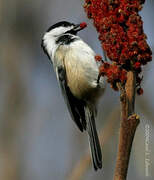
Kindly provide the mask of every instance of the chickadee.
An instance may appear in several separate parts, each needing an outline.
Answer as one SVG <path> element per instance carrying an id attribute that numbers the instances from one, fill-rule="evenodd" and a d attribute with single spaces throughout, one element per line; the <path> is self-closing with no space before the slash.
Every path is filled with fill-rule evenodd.
<path id="1" fill-rule="evenodd" d="M 60 85 L 64 99 L 66 103 L 71 116 L 74 121 L 82 133 L 85 129 L 88 133 L 94 169 L 102 168 L 102 158 L 101 149 L 96 129 L 95 120 L 97 111 L 96 110 L 96 104 L 99 97 L 103 94 L 104 88 L 104 80 L 101 76 L 98 83 L 99 69 L 95 59 L 95 53 L 80 37 L 76 35 L 78 31 L 82 30 L 86 27 L 86 23 L 76 24 L 64 21 L 55 24 L 48 29 L 44 35 L 42 39 L 42 47 L 44 51 L 47 55 L 53 64 L 54 69 L 56 73 L 58 81 Z"/>

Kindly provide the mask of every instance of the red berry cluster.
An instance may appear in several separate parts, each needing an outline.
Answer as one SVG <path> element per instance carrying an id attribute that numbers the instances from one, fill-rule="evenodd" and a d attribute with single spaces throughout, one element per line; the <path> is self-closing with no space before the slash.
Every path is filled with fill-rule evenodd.
<path id="1" fill-rule="evenodd" d="M 86 13 L 87 11 L 88 18 L 92 18 L 94 22 L 94 25 L 99 33 L 99 39 L 102 43 L 102 47 L 106 52 L 110 60 L 114 62 L 114 65 L 109 65 L 111 70 L 113 67 L 112 74 L 113 72 L 112 81 L 109 77 L 107 71 L 105 74 L 103 68 L 104 67 L 100 68 L 101 72 L 108 77 L 110 83 L 113 85 L 114 80 L 117 81 L 117 77 L 121 78 L 118 80 L 123 83 L 123 77 L 120 77 L 119 74 L 122 74 L 127 71 L 132 70 L 136 73 L 137 81 L 137 85 L 140 89 L 140 85 L 142 78 L 139 77 L 140 72 L 142 71 L 141 66 L 152 60 L 152 53 L 146 41 L 146 36 L 143 31 L 143 23 L 141 18 L 138 12 L 142 9 L 142 5 L 144 2 L 144 0 L 85 0 L 85 4 L 84 6 Z M 106 67 L 106 64 L 102 64 L 102 66 Z M 116 76 L 115 75 L 116 70 L 118 74 L 120 73 Z"/>
<path id="2" fill-rule="evenodd" d="M 105 61 L 101 67 L 100 65 L 100 71 L 101 75 L 105 76 L 107 77 L 107 81 L 111 84 L 111 86 L 114 90 L 118 90 L 117 83 L 120 82 L 123 84 L 124 84 L 127 78 L 127 74 L 126 70 L 125 70 L 121 68 L 115 64 L 110 64 L 106 62 Z"/>
<path id="3" fill-rule="evenodd" d="M 81 24 L 80 22 L 80 28 L 83 29 L 86 27 L 87 27 L 87 26 L 86 22 L 82 22 Z"/>

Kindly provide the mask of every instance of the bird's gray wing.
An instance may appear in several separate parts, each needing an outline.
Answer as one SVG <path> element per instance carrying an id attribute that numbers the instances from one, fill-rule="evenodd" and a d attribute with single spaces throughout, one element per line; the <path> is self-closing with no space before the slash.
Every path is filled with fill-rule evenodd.
<path id="1" fill-rule="evenodd" d="M 91 150 L 94 167 L 95 170 L 102 167 L 102 158 L 101 149 L 97 133 L 96 129 L 95 120 L 94 109 L 88 106 L 88 104 L 82 100 L 77 99 L 71 92 L 70 88 L 67 85 L 67 79 L 65 70 L 63 66 L 59 66 L 56 70 L 58 80 L 61 87 L 62 93 L 64 97 L 66 103 L 73 120 L 74 120 L 79 129 L 82 131 L 87 129 L 89 137 Z"/>
<path id="2" fill-rule="evenodd" d="M 85 102 L 76 98 L 72 93 L 70 89 L 67 85 L 67 80 L 65 68 L 62 66 L 60 66 L 56 68 L 56 72 L 57 76 L 62 92 L 64 99 L 72 118 L 78 127 L 81 131 L 86 130 L 86 125 L 85 112 L 84 108 L 85 106 Z"/>

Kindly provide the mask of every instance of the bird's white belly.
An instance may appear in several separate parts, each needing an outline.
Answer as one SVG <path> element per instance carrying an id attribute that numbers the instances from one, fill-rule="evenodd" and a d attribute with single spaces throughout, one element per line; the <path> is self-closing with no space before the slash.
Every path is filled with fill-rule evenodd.
<path id="1" fill-rule="evenodd" d="M 99 97 L 100 93 L 104 87 L 103 86 L 103 81 L 99 84 L 101 88 L 98 88 L 97 80 L 98 78 L 99 70 L 96 62 L 94 57 L 95 55 L 91 48 L 86 44 L 82 41 L 75 41 L 69 46 L 59 46 L 57 50 L 56 49 L 55 58 L 56 66 L 58 66 L 62 65 L 66 70 L 67 85 L 68 85 L 71 91 L 74 96 L 80 99 L 95 99 Z"/>
<path id="2" fill-rule="evenodd" d="M 80 60 L 73 57 L 72 54 L 67 54 L 65 58 L 65 65 L 67 78 L 67 82 L 70 89 L 73 94 L 74 95 L 79 98 L 83 98 L 87 96 L 90 92 L 95 90 L 97 86 L 97 82 L 98 72 L 96 69 L 92 68 L 92 65 L 86 65 L 86 63 L 82 63 Z"/>

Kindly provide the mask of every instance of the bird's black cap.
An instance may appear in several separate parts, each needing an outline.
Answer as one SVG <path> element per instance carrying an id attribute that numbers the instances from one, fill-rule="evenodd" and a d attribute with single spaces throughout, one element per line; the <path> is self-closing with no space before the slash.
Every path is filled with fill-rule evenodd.
<path id="1" fill-rule="evenodd" d="M 75 24 L 65 21 L 60 21 L 62 22 L 59 22 L 49 27 L 47 31 L 48 32 L 55 28 L 62 26 L 63 27 L 75 26 Z"/>

